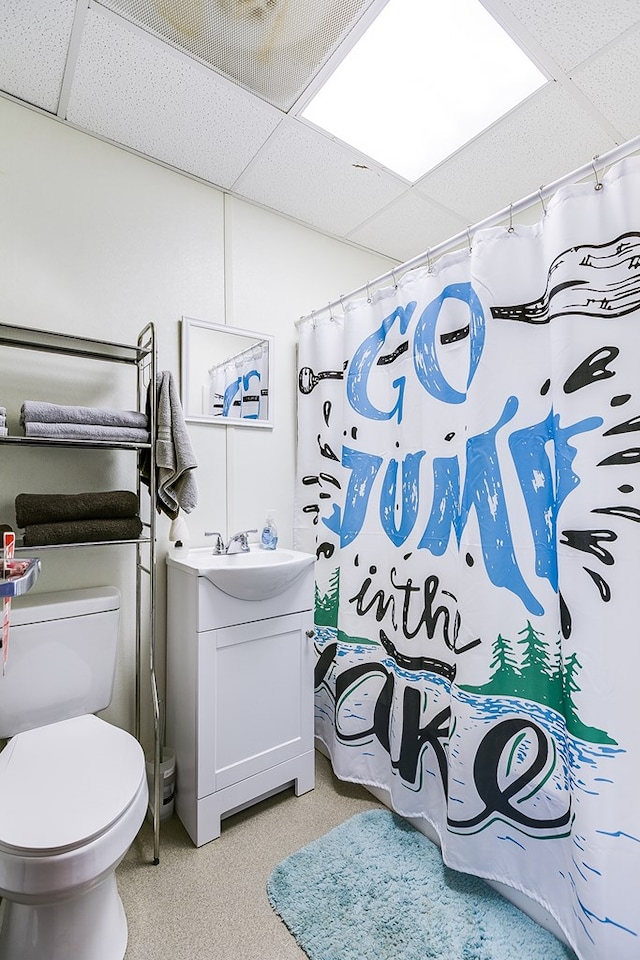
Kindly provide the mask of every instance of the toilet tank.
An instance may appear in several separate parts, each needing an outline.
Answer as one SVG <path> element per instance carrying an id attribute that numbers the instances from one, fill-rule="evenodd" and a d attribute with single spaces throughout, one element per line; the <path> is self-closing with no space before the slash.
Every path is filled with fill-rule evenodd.
<path id="1" fill-rule="evenodd" d="M 120 593 L 114 586 L 22 596 L 12 601 L 8 655 L 5 673 L 0 676 L 0 737 L 9 737 L 22 731 L 79 715 L 94 713 L 107 707 L 112 699 L 117 654 Z"/>

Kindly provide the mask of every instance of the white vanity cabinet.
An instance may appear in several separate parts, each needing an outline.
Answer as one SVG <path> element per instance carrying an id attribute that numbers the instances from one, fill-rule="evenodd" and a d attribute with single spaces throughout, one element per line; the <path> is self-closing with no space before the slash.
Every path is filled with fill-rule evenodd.
<path id="1" fill-rule="evenodd" d="M 314 787 L 313 694 L 313 616 L 314 582 L 312 556 L 297 578 L 276 596 L 256 601 L 229 596 L 208 579 L 201 554 L 192 559 L 171 554 L 167 560 L 167 743 L 176 753 L 176 812 L 197 847 L 220 836 L 221 818 L 293 784 L 297 796 Z"/>

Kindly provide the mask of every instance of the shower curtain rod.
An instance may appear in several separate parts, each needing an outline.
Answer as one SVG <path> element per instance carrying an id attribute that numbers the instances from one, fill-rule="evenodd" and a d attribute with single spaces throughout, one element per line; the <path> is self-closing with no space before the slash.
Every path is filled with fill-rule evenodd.
<path id="1" fill-rule="evenodd" d="M 231 364 L 235 364 L 247 355 L 252 354 L 265 341 L 258 341 L 257 343 L 244 349 L 237 354 L 232 356 L 225 360 L 215 364 L 207 371 L 210 376 L 216 369 L 223 368 Z"/>
<path id="2" fill-rule="evenodd" d="M 366 283 L 320 308 L 300 318 L 295 325 L 297 326 L 311 317 L 317 317 L 338 307 L 343 307 L 344 301 L 352 299 L 364 293 L 370 294 L 372 289 L 382 286 L 391 280 L 395 283 L 399 274 L 431 262 L 434 257 L 440 257 L 445 253 L 466 243 L 471 247 L 473 234 L 480 230 L 500 225 L 504 220 L 509 219 L 537 203 L 541 203 L 544 210 L 544 201 L 562 187 L 581 180 L 590 175 L 595 176 L 595 188 L 600 190 L 599 168 L 602 173 L 606 167 L 640 150 L 640 135 L 601 155 L 596 155 L 592 160 L 568 174 L 545 186 L 541 186 L 537 191 L 510 205 L 459 233 Z"/>

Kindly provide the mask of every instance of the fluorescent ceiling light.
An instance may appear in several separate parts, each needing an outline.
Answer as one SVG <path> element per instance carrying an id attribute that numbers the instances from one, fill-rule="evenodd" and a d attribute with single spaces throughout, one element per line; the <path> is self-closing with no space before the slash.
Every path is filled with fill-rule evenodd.
<path id="1" fill-rule="evenodd" d="M 546 78 L 477 0 L 391 0 L 302 112 L 304 118 L 413 182 L 545 83 Z"/>

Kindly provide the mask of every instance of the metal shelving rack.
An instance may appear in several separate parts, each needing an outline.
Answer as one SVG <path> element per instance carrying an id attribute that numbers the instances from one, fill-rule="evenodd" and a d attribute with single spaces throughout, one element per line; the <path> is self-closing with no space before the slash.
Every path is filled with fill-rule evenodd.
<path id="1" fill-rule="evenodd" d="M 156 527 L 155 442 L 141 443 L 55 439 L 8 436 L 0 438 L 0 443 L 63 448 L 119 449 L 138 452 L 137 491 L 139 498 L 142 486 L 141 469 L 144 462 L 148 478 L 149 519 L 143 522 L 143 536 L 136 540 L 77 543 L 25 548 L 16 545 L 16 552 L 107 546 L 130 544 L 136 546 L 136 667 L 135 690 L 135 737 L 141 739 L 142 618 L 143 580 L 147 577 L 148 601 L 149 666 L 153 715 L 154 744 L 153 811 L 154 863 L 159 863 L 159 843 L 161 796 L 160 769 L 162 747 L 161 704 L 158 688 L 156 668 Z M 0 345 L 27 350 L 133 365 L 137 368 L 137 410 L 148 412 L 151 441 L 156 436 L 157 383 L 157 359 L 155 325 L 149 322 L 140 332 L 135 346 L 0 323 Z"/>

